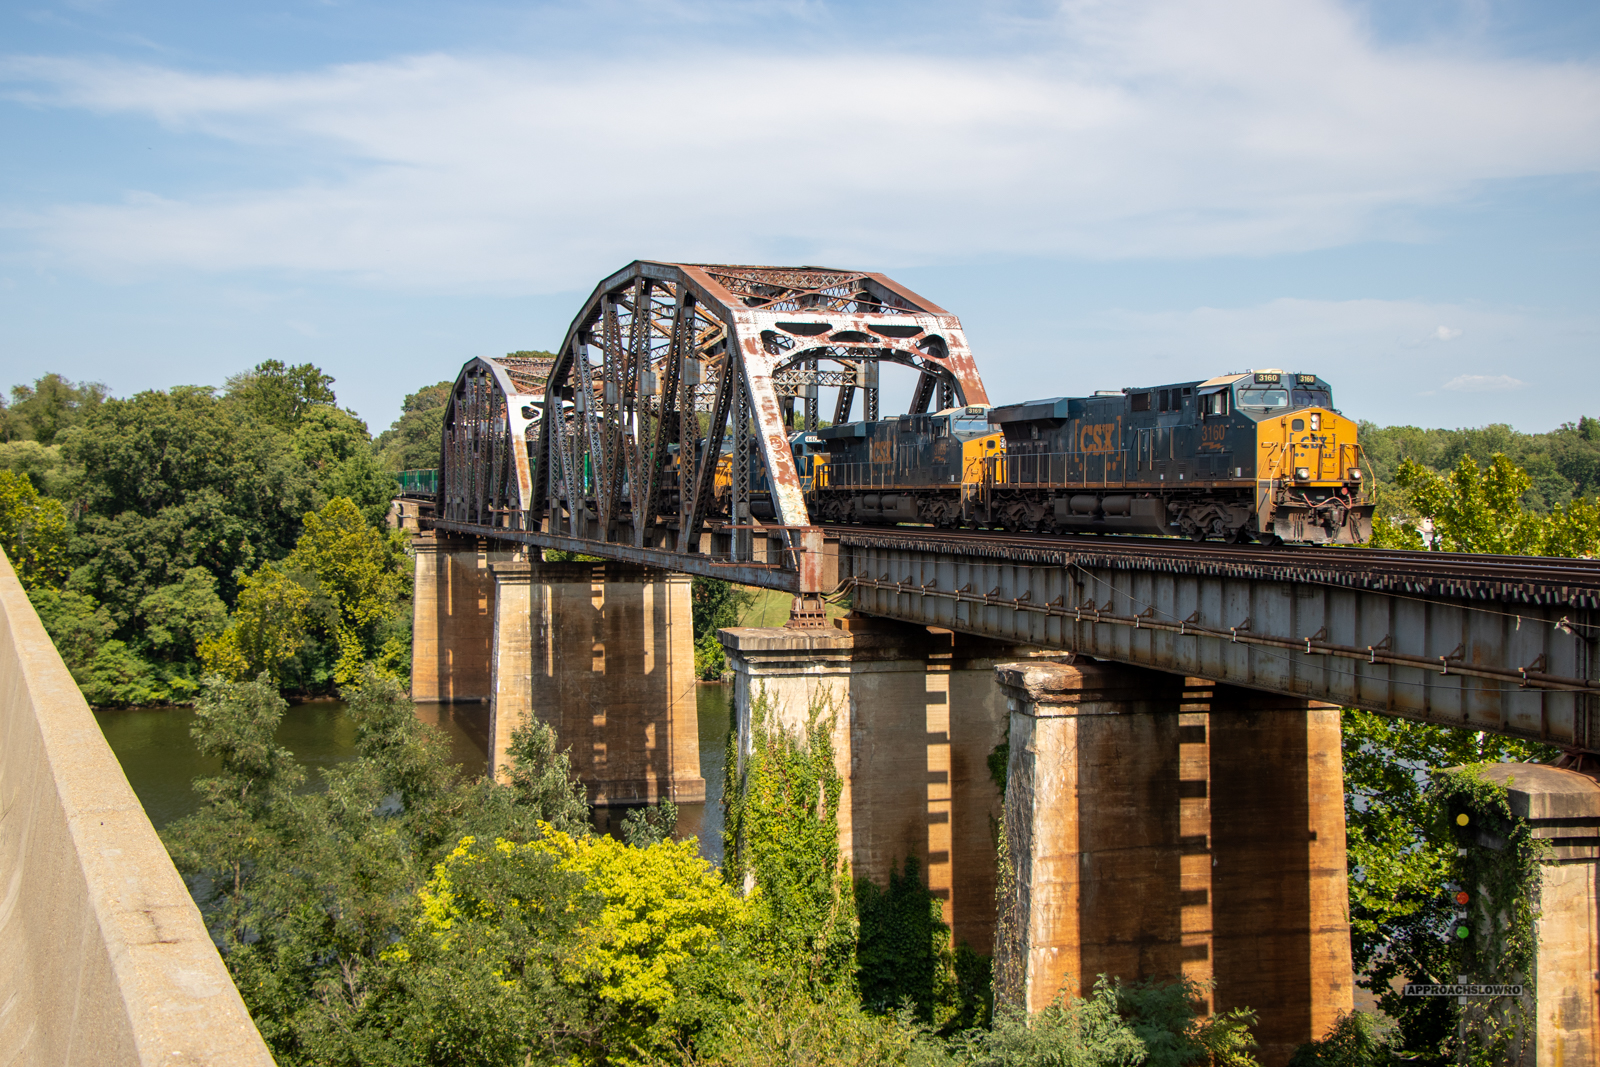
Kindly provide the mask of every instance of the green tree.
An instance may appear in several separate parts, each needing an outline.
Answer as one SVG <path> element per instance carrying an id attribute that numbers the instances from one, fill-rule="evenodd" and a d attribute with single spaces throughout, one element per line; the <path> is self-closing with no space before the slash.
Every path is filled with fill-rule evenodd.
<path id="1" fill-rule="evenodd" d="M 723 580 L 696 576 L 691 583 L 691 606 L 695 648 L 695 669 L 697 677 L 708 680 L 717 680 L 726 669 L 725 655 L 716 633 L 717 629 L 738 626 L 741 615 L 756 600 L 755 593 Z"/>
<path id="2" fill-rule="evenodd" d="M 457 885 L 538 905 L 518 912 L 521 922 L 462 922 L 454 939 L 412 938 L 420 916 L 418 892 L 467 831 L 520 844 L 548 817 L 569 824 L 585 809 L 547 727 L 520 731 L 512 747 L 519 759 L 511 785 L 462 780 L 438 731 L 421 723 L 396 682 L 368 670 L 345 696 L 356 725 L 356 758 L 321 773 L 324 789 L 306 793 L 304 771 L 274 738 L 286 706 L 269 676 L 241 683 L 209 678 L 197 704 L 194 731 L 201 752 L 220 759 L 220 774 L 196 781 L 201 809 L 162 834 L 174 861 L 186 877 L 246 1004 L 280 1064 L 437 1063 L 523 1063 L 522 1054 L 498 1060 L 496 1049 L 542 1048 L 546 1034 L 562 1049 L 572 1040 L 561 1024 L 569 992 L 555 965 L 581 948 L 568 934 L 591 910 L 576 878 L 561 874 L 548 856 L 540 869 L 500 867 L 479 883 L 458 876 Z M 512 958 L 522 974 L 544 969 L 508 999 L 504 962 Z M 395 959 L 391 950 L 404 942 L 412 959 Z M 542 764 L 523 766 L 523 753 Z"/>
<path id="3" fill-rule="evenodd" d="M 1522 504 L 1532 483 L 1529 474 L 1501 453 L 1494 453 L 1487 468 L 1482 468 L 1469 456 L 1463 455 L 1453 470 L 1442 476 L 1408 459 L 1402 461 L 1395 475 L 1396 485 L 1406 494 L 1400 518 L 1385 520 L 1375 527 L 1374 544 L 1380 547 L 1431 548 L 1445 551 L 1529 555 L 1593 556 L 1600 548 L 1600 508 L 1592 501 L 1578 497 L 1538 515 Z"/>
<path id="4" fill-rule="evenodd" d="M 1454 1016 L 1449 1004 L 1437 998 L 1404 998 L 1389 985 L 1397 976 L 1425 982 L 1450 980 L 1454 949 L 1444 935 L 1453 909 L 1446 889 L 1455 843 L 1438 819 L 1428 794 L 1431 773 L 1443 768 L 1485 762 L 1539 762 L 1559 754 L 1551 747 L 1499 735 L 1393 718 L 1352 708 L 1341 713 L 1353 956 L 1360 983 L 1374 992 L 1380 1009 L 1399 1023 L 1398 1044 L 1424 1063 L 1447 1063 L 1443 1050 L 1454 1038 Z"/>
<path id="5" fill-rule="evenodd" d="M 404 400 L 400 417 L 376 439 L 375 449 L 380 465 L 388 471 L 438 468 L 440 461 L 443 420 L 454 381 L 442 381 L 409 394 Z"/>
<path id="6" fill-rule="evenodd" d="M 390 664 L 400 655 L 400 648 L 379 646 L 382 624 L 396 617 L 401 596 L 409 591 L 410 572 L 402 536 L 396 532 L 381 533 L 368 524 L 349 498 L 335 497 L 323 510 L 305 515 L 305 530 L 289 560 L 312 574 L 333 603 L 333 617 L 326 623 L 340 651 L 334 678 L 342 685 L 355 681 L 364 662 L 375 657 Z"/>
<path id="7" fill-rule="evenodd" d="M 282 680 L 284 667 L 303 647 L 310 618 L 311 593 L 276 565 L 268 564 L 243 580 L 236 608 L 224 631 L 202 637 L 198 644 L 198 654 L 206 670 L 239 682 L 258 676 Z"/>
<path id="8" fill-rule="evenodd" d="M 65 460 L 59 444 L 44 446 L 33 440 L 18 440 L 0 444 L 0 470 L 7 470 L 26 477 L 41 494 L 65 500 L 70 496 L 70 487 L 77 474 Z"/>
<path id="9" fill-rule="evenodd" d="M 334 379 L 310 363 L 289 366 L 278 360 L 269 360 L 258 364 L 251 370 L 230 376 L 226 383 L 227 398 L 252 422 L 263 423 L 292 434 L 301 424 L 303 417 L 314 407 L 335 405 L 336 399 L 332 386 Z"/>
<path id="10" fill-rule="evenodd" d="M 75 671 L 88 665 L 115 630 L 115 624 L 109 613 L 90 596 L 70 590 L 58 590 L 44 585 L 28 590 L 30 601 L 66 665 Z"/>
<path id="11" fill-rule="evenodd" d="M 201 566 L 184 571 L 176 582 L 160 587 L 140 602 L 140 614 L 149 621 L 144 634 L 153 655 L 170 661 L 183 662 L 193 659 L 200 641 L 223 632 L 227 624 L 227 608 L 216 592 L 216 578 Z"/>
<path id="12" fill-rule="evenodd" d="M 106 400 L 63 445 L 65 457 L 83 472 L 76 496 L 81 513 L 71 551 L 79 563 L 73 582 L 105 605 L 119 625 L 118 637 L 132 644 L 140 642 L 146 625 L 140 605 L 160 587 L 180 582 L 190 569 L 200 566 L 216 578 L 218 595 L 231 607 L 237 595 L 239 577 L 287 554 L 299 536 L 302 517 L 312 506 L 316 485 L 285 435 L 270 427 L 253 426 L 206 388 L 182 387 L 166 392 L 145 392 L 125 400 Z"/>
<path id="13" fill-rule="evenodd" d="M 69 525 L 66 510 L 59 500 L 42 497 L 28 478 L 8 470 L 0 470 L 0 546 L 14 567 L 23 586 L 28 589 L 59 587 L 66 579 L 69 566 Z"/>
<path id="14" fill-rule="evenodd" d="M 85 382 L 76 384 L 53 371 L 38 378 L 32 386 L 18 385 L 11 388 L 12 401 L 6 419 L 7 440 L 23 439 L 37 441 L 42 447 L 54 444 L 63 432 L 82 423 L 106 398 L 108 389 L 101 383 Z"/>
<path id="15" fill-rule="evenodd" d="M 943 1029 L 957 1017 L 960 1008 L 949 926 L 943 921 L 941 903 L 923 884 L 917 859 L 907 856 L 902 870 L 891 870 L 888 886 L 882 890 L 868 878 L 856 879 L 855 894 L 859 930 L 856 951 L 856 979 L 863 1004 L 870 1010 L 885 1012 L 905 1002 L 913 1004 L 919 1021 Z"/>

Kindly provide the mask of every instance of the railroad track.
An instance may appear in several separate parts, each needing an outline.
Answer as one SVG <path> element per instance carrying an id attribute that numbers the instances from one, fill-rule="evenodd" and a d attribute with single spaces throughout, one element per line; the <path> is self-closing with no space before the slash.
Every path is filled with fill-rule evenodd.
<path id="1" fill-rule="evenodd" d="M 992 532 L 943 530 L 931 527 L 830 524 L 823 528 L 843 546 L 896 548 L 1039 564 L 1284 580 L 1461 599 L 1584 609 L 1600 608 L 1600 561 L 1556 558 L 1374 549 L 1196 543 L 1169 538 L 1082 535 L 1048 536 Z"/>

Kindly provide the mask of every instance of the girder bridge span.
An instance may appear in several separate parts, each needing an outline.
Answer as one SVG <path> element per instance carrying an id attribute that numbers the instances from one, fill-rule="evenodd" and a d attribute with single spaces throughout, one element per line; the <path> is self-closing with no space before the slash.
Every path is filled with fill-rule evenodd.
<path id="1" fill-rule="evenodd" d="M 1081 652 L 1098 658 L 1458 727 L 1491 730 L 1584 752 L 1600 754 L 1600 569 L 1592 561 L 1355 549 L 1271 549 L 1134 538 L 1069 539 L 947 533 L 924 527 L 815 526 L 757 531 L 757 558 L 736 563 L 712 552 L 714 540 L 730 541 L 732 531 L 707 529 L 699 553 L 636 548 L 526 529 L 438 521 L 439 529 L 710 576 L 795 594 L 850 593 L 855 611 L 1006 641 Z"/>

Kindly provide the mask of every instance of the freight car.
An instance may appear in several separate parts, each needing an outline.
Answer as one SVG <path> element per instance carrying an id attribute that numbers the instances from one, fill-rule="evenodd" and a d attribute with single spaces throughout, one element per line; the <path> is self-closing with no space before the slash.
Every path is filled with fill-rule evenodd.
<path id="1" fill-rule="evenodd" d="M 1041 400 L 988 409 L 972 407 L 822 429 L 827 455 L 816 457 L 810 499 L 815 521 L 913 522 L 1048 533 L 1179 534 L 1202 540 L 1356 544 L 1370 539 L 1373 505 L 1366 491 L 1356 425 L 1333 408 L 1330 386 L 1315 375 L 1269 369 L 1169 385 Z"/>

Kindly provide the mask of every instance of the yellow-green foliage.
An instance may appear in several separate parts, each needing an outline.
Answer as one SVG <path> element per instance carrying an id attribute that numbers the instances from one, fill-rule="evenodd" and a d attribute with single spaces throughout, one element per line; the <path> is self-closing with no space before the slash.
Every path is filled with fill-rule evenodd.
<path id="1" fill-rule="evenodd" d="M 198 644 L 198 654 L 207 672 L 219 674 L 235 682 L 249 681 L 262 672 L 279 679 L 283 665 L 303 647 L 308 624 L 311 593 L 286 575 L 275 565 L 269 564 L 240 580 L 240 593 L 236 608 L 227 627 L 222 633 L 202 638 Z"/>
<path id="2" fill-rule="evenodd" d="M 479 897 L 461 890 L 465 868 L 491 863 L 535 868 L 553 859 L 557 870 L 581 877 L 594 909 L 578 929 L 575 948 L 566 956 L 559 976 L 571 991 L 590 1004 L 590 1016 L 601 1020 L 600 1047 L 609 1050 L 609 1063 L 632 1062 L 628 1049 L 641 1056 L 667 1049 L 672 1034 L 665 1020 L 680 996 L 680 987 L 688 970 L 717 965 L 729 938 L 747 924 L 750 907 L 726 885 L 714 867 L 700 857 L 694 839 L 635 848 L 605 836 L 572 837 L 541 822 L 539 838 L 521 844 L 497 838 L 490 846 L 466 836 L 438 867 L 420 894 L 419 932 L 448 950 L 460 922 L 503 924 L 507 910 L 544 908 L 544 901 Z M 390 958 L 404 960 L 411 952 L 403 943 L 390 951 Z"/>
<path id="3" fill-rule="evenodd" d="M 0 546 L 12 563 L 23 585 L 28 588 L 58 588 L 65 580 L 69 569 L 67 552 L 69 533 L 68 517 L 61 501 L 41 496 L 27 477 L 8 470 L 0 470 Z"/>
<path id="4" fill-rule="evenodd" d="M 278 679 L 284 666 L 303 647 L 308 629 L 318 624 L 334 638 L 339 652 L 333 680 L 344 686 L 357 682 L 364 663 L 371 662 L 382 672 L 405 653 L 400 640 L 393 638 L 374 650 L 376 628 L 394 616 L 409 582 L 405 551 L 397 533 L 382 533 L 367 523 L 350 499 L 335 496 L 322 510 L 304 515 L 304 531 L 291 554 L 280 564 L 267 564 L 242 580 L 237 606 L 226 632 L 201 641 L 198 650 L 205 669 L 241 682 L 265 670 Z"/>

